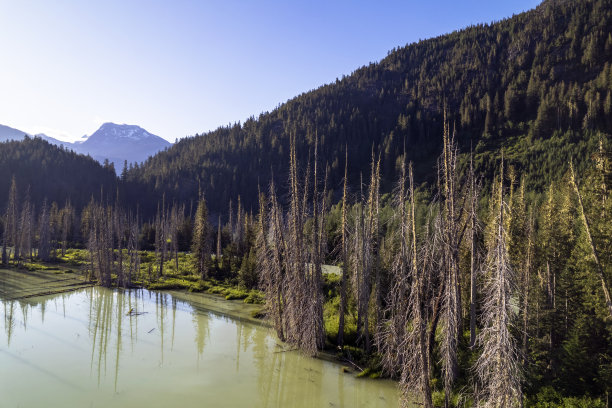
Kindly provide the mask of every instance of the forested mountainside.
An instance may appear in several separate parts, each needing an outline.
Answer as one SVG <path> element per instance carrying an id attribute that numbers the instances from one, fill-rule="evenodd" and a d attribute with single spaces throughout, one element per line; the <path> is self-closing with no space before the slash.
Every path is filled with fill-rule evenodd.
<path id="1" fill-rule="evenodd" d="M 102 195 L 106 199 L 114 196 L 117 189 L 117 179 L 113 166 L 104 167 L 91 157 L 78 154 L 52 144 L 39 138 L 31 138 L 26 136 L 22 141 L 9 141 L 0 143 L 0 185 L 0 208 L 5 208 L 9 190 L 13 176 L 23 195 L 28 194 L 32 202 L 42 203 L 45 198 L 50 202 L 55 202 L 62 206 L 68 201 L 79 210 L 88 203 L 93 196 L 98 200 Z"/>
<path id="2" fill-rule="evenodd" d="M 463 154 L 474 149 L 476 171 L 490 175 L 503 147 L 510 164 L 525 175 L 528 189 L 542 191 L 552 180 L 562 175 L 572 157 L 577 161 L 578 170 L 596 148 L 598 140 L 612 133 L 611 99 L 612 81 L 612 9 L 610 0 L 580 1 L 546 1 L 535 9 L 492 24 L 483 24 L 393 50 L 380 63 L 372 63 L 335 82 L 298 96 L 272 111 L 238 124 L 183 140 L 128 173 L 133 199 L 145 197 L 153 204 L 165 193 L 166 199 L 188 201 L 196 199 L 199 189 L 206 193 L 212 213 L 225 211 L 228 201 L 241 195 L 246 208 L 254 208 L 258 186 L 266 187 L 274 174 L 280 188 L 287 185 L 289 136 L 296 134 L 299 162 L 306 163 L 318 135 L 319 158 L 330 165 L 328 186 L 338 192 L 344 172 L 344 149 L 348 147 L 348 172 L 352 189 L 357 192 L 360 174 L 367 174 L 372 151 L 382 156 L 382 190 L 389 191 L 398 174 L 398 162 L 406 146 L 407 159 L 414 161 L 416 182 L 435 180 L 435 159 L 441 150 L 443 111 L 456 129 L 456 139 Z"/>
<path id="3" fill-rule="evenodd" d="M 300 96 L 255 119 L 186 139 L 116 177 L 114 168 L 34 138 L 0 144 L 0 200 L 3 267 L 31 267 L 35 261 L 65 262 L 80 267 L 101 286 L 203 291 L 265 302 L 264 313 L 280 340 L 313 356 L 325 348 L 361 371 L 360 377 L 386 375 L 399 379 L 403 407 L 413 402 L 426 408 L 470 406 L 525 407 L 608 407 L 612 386 L 611 211 L 612 55 L 612 0 L 546 1 L 534 10 L 491 25 L 480 25 L 392 51 L 383 61 L 364 67 L 347 77 Z M 336 272 L 324 273 L 325 265 L 333 265 Z"/>

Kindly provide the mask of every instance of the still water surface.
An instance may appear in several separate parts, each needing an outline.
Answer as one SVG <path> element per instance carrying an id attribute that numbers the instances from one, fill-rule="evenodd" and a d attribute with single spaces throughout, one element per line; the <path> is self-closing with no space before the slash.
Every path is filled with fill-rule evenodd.
<path id="1" fill-rule="evenodd" d="M 307 407 L 396 407 L 398 395 L 395 385 L 389 381 L 357 379 L 350 374 L 343 373 L 340 365 L 306 357 L 295 351 L 286 351 L 268 328 L 244 319 L 225 316 L 170 295 L 143 290 L 116 291 L 95 287 L 58 295 L 9 301 L 0 300 L 0 407 Z"/>

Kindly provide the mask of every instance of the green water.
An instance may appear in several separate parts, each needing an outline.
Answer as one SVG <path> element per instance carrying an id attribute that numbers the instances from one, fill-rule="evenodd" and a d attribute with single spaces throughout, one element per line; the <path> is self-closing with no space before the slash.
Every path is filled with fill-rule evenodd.
<path id="1" fill-rule="evenodd" d="M 0 300 L 0 407 L 306 407 L 396 407 L 398 395 L 393 382 L 357 379 L 350 374 L 343 373 L 340 365 L 307 357 L 284 348 L 269 329 L 246 319 L 219 314 L 187 299 L 181 300 L 171 295 L 145 291 L 114 291 L 95 287 L 57 295 L 19 300 Z"/>

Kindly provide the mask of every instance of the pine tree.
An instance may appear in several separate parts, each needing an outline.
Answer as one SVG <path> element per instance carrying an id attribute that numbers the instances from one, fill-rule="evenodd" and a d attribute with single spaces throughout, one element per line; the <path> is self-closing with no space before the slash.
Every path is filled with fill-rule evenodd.
<path id="1" fill-rule="evenodd" d="M 192 254 L 195 264 L 196 270 L 202 279 L 206 279 L 209 277 L 209 273 L 211 261 L 210 237 L 211 229 L 208 219 L 208 212 L 205 198 L 202 196 L 199 200 L 195 216 L 192 244 Z"/>

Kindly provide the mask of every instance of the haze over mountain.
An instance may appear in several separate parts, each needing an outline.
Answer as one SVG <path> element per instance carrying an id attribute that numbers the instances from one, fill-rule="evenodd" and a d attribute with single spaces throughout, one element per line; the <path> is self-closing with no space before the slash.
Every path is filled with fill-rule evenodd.
<path id="1" fill-rule="evenodd" d="M 52 144 L 59 145 L 70 145 L 70 144 L 48 136 L 43 134 L 32 135 L 27 132 L 22 131 L 5 125 L 0 125 L 0 142 L 12 140 L 17 140 L 15 141 L 23 140 L 25 136 L 35 136 L 47 141 Z"/>
<path id="2" fill-rule="evenodd" d="M 172 145 L 168 141 L 147 131 L 139 126 L 122 124 L 104 123 L 99 129 L 90 136 L 85 136 L 75 143 L 65 142 L 43 134 L 30 135 L 26 132 L 6 126 L 0 124 L 0 142 L 10 140 L 23 140 L 25 136 L 38 137 L 54 145 L 61 146 L 79 153 L 91 156 L 102 164 L 107 160 L 114 165 L 116 171 L 121 171 L 125 161 L 129 163 L 139 163 L 144 161 L 149 157 Z"/>
<path id="3" fill-rule="evenodd" d="M 4 125 L 0 125 L 0 142 L 3 142 L 9 140 L 22 140 L 25 134 L 27 134 L 27 133 Z"/>

